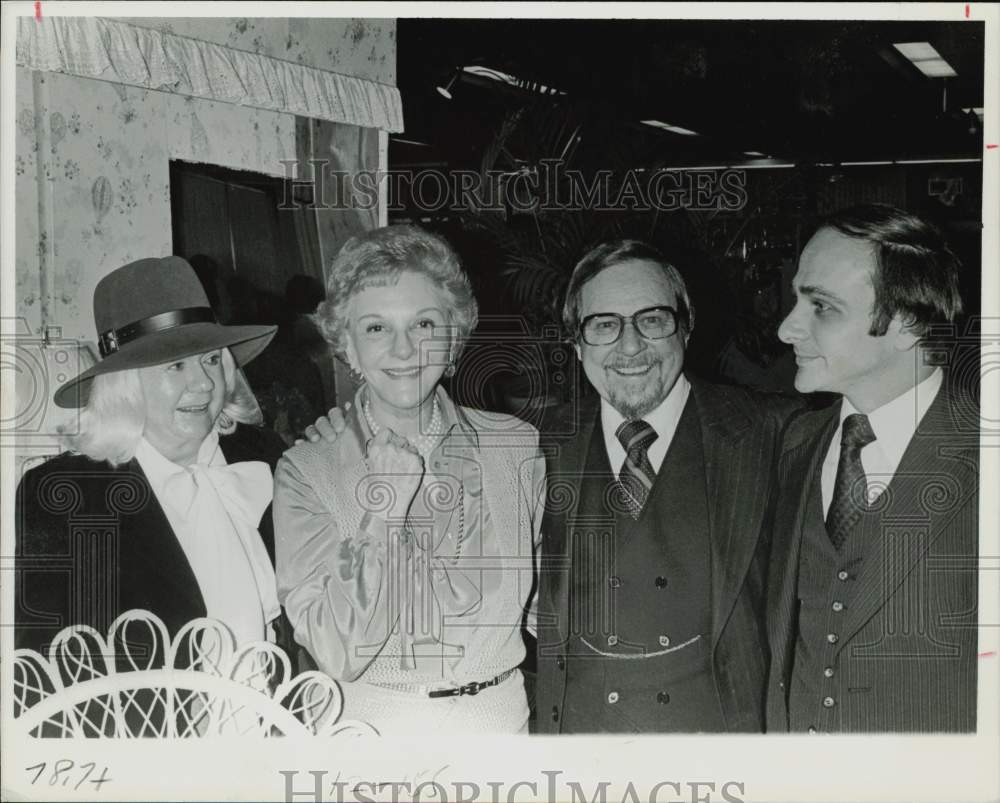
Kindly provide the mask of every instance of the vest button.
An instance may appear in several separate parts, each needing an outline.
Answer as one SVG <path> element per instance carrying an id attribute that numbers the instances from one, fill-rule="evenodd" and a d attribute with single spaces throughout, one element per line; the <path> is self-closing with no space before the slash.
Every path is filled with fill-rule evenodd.
<path id="1" fill-rule="evenodd" d="M 838 572 L 837 576 L 840 581 L 845 581 L 849 579 L 849 574 L 846 570 L 842 570 Z"/>
<path id="2" fill-rule="evenodd" d="M 660 635 L 658 640 L 660 645 L 664 647 L 669 646 L 670 642 L 670 638 L 666 635 Z"/>
<path id="3" fill-rule="evenodd" d="M 608 694 L 607 698 L 608 704 L 614 704 L 618 702 L 619 698 L 619 692 L 613 691 Z"/>
<path id="4" fill-rule="evenodd" d="M 559 722 L 559 711 L 557 706 L 553 706 L 551 712 L 551 717 L 554 722 Z"/>
<path id="5" fill-rule="evenodd" d="M 838 601 L 834 601 L 831 607 L 834 612 L 840 612 L 844 610 L 844 606 L 842 602 Z"/>
<path id="6" fill-rule="evenodd" d="M 836 644 L 839 639 L 837 634 L 833 633 L 828 633 L 825 639 L 831 644 Z"/>
<path id="7" fill-rule="evenodd" d="M 558 669 L 563 670 L 565 669 L 566 661 L 563 656 L 558 656 L 556 661 L 556 665 Z"/>
<path id="8" fill-rule="evenodd" d="M 620 640 L 617 635 L 612 634 L 608 636 L 607 640 L 608 646 L 616 646 Z"/>
<path id="9" fill-rule="evenodd" d="M 663 576 L 657 576 L 654 581 L 657 588 L 662 589 L 667 586 L 667 578 Z"/>
<path id="10" fill-rule="evenodd" d="M 823 699 L 823 706 L 827 708 L 831 708 L 835 706 L 835 701 L 833 697 L 828 696 Z"/>
<path id="11" fill-rule="evenodd" d="M 670 699 L 670 695 L 666 692 L 661 691 L 657 693 L 657 702 L 661 704 L 665 704 L 669 703 Z"/>
<path id="12" fill-rule="evenodd" d="M 835 673 L 833 667 L 825 667 L 823 671 L 824 677 L 828 678 L 832 678 Z"/>
<path id="13" fill-rule="evenodd" d="M 608 583 L 611 588 L 619 588 L 621 585 L 621 579 L 616 576 L 612 576 L 608 578 Z"/>

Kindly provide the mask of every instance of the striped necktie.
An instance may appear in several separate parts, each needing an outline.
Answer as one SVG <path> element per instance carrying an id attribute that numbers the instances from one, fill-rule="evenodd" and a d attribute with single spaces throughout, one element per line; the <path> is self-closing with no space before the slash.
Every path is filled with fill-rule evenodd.
<path id="1" fill-rule="evenodd" d="M 866 476 L 860 458 L 861 449 L 877 440 L 867 417 L 862 414 L 851 414 L 846 417 L 843 423 L 840 455 L 831 503 L 827 514 L 826 525 L 830 539 L 836 549 L 840 549 L 858 516 L 868 508 Z"/>
<path id="2" fill-rule="evenodd" d="M 647 452 L 648 448 L 658 437 L 656 432 L 645 420 L 630 420 L 623 423 L 615 433 L 627 454 L 619 474 L 619 482 L 623 490 L 629 512 L 633 519 L 638 519 L 654 482 L 656 474 L 649 460 Z"/>

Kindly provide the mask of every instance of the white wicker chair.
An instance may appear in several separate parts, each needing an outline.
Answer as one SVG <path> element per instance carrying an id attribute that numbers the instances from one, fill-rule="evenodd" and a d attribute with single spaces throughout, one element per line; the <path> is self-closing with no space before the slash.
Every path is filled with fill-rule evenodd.
<path id="1" fill-rule="evenodd" d="M 172 738 L 235 736 L 266 737 L 286 735 L 363 738 L 378 735 L 370 725 L 339 720 L 344 701 L 338 684 L 321 672 L 310 671 L 291 678 L 290 660 L 279 647 L 262 641 L 236 649 L 234 637 L 224 624 L 207 618 L 191 621 L 171 640 L 163 621 L 148 611 L 132 610 L 116 618 L 105 638 L 90 626 L 70 626 L 56 636 L 46 657 L 29 648 L 14 651 L 14 722 L 23 737 Z"/>

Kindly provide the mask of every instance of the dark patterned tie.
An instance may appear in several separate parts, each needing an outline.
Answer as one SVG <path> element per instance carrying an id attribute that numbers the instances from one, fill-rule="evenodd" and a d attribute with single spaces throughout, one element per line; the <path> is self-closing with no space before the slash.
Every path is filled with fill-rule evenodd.
<path id="1" fill-rule="evenodd" d="M 858 516 L 868 508 L 867 482 L 860 458 L 861 449 L 876 440 L 867 417 L 862 414 L 853 414 L 846 417 L 843 424 L 840 455 L 831 503 L 826 520 L 827 533 L 836 549 L 840 549 Z"/>
<path id="2" fill-rule="evenodd" d="M 622 423 L 616 432 L 618 438 L 626 452 L 626 459 L 623 464 L 619 476 L 619 481 L 624 493 L 629 512 L 633 519 L 638 519 L 654 482 L 656 474 L 649 460 L 647 452 L 648 448 L 658 437 L 656 432 L 645 420 L 631 420 Z"/>

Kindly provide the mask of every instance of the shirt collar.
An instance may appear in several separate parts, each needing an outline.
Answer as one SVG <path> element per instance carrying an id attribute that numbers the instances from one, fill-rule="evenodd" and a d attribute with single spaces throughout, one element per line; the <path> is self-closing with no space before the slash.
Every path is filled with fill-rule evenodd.
<path id="1" fill-rule="evenodd" d="M 664 400 L 642 419 L 652 426 L 659 438 L 664 438 L 675 431 L 690 391 L 690 383 L 682 373 Z M 602 398 L 601 405 L 601 418 L 606 440 L 617 439 L 616 433 L 619 427 L 626 419 L 612 405 Z"/>
<path id="2" fill-rule="evenodd" d="M 144 438 L 141 436 L 136 449 L 135 456 L 155 491 L 161 490 L 168 477 L 180 470 L 185 470 L 185 467 L 168 459 Z M 227 464 L 219 444 L 218 432 L 213 429 L 200 444 L 196 460 L 198 464 L 215 466 Z"/>
<path id="3" fill-rule="evenodd" d="M 940 390 L 943 380 L 943 373 L 940 368 L 936 368 L 929 376 L 902 394 L 866 415 L 876 438 L 876 442 L 888 457 L 895 455 L 897 464 L 915 432 L 917 427 Z M 840 419 L 841 426 L 848 415 L 860 412 L 845 396 L 841 404 Z"/>

